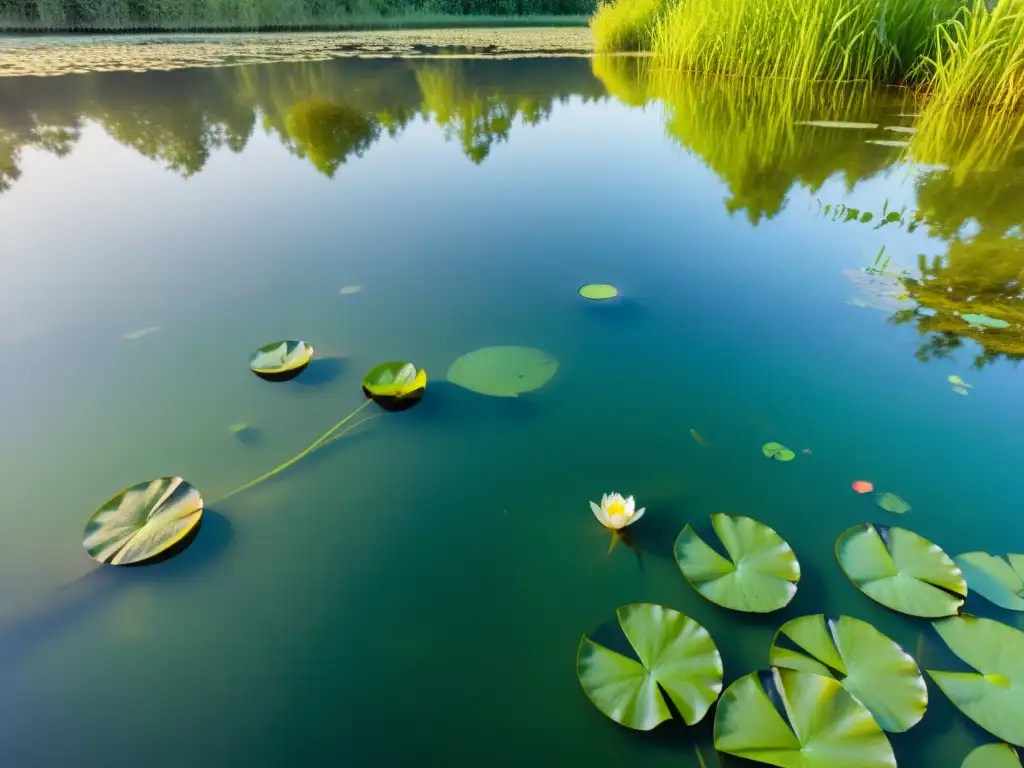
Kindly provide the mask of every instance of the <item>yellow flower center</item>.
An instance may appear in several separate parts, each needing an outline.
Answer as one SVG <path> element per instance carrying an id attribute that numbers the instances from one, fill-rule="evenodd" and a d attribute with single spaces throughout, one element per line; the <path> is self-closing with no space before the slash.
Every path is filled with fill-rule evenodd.
<path id="1" fill-rule="evenodd" d="M 622 517 L 625 513 L 625 506 L 623 502 L 617 500 L 609 502 L 607 509 L 607 514 L 611 517 Z"/>

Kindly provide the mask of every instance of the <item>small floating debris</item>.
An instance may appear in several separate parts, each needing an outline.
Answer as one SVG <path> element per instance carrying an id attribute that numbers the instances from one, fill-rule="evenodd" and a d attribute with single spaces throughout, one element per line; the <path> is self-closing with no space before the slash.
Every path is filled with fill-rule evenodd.
<path id="1" fill-rule="evenodd" d="M 947 381 L 951 384 L 955 386 L 968 388 L 972 388 L 972 385 L 966 383 L 962 378 L 957 375 L 951 375 L 947 377 Z"/>
<path id="2" fill-rule="evenodd" d="M 763 445 L 762 450 L 763 454 L 768 458 L 778 461 L 786 462 L 791 461 L 795 458 L 795 454 L 792 450 L 781 444 L 776 442 L 769 442 Z"/>
<path id="3" fill-rule="evenodd" d="M 969 393 L 967 389 L 963 387 L 959 386 L 954 386 L 951 390 L 955 393 L 962 396 L 967 396 Z"/>
<path id="4" fill-rule="evenodd" d="M 886 126 L 883 130 L 899 133 L 908 134 L 915 134 L 919 131 L 917 128 L 904 126 Z"/>
<path id="5" fill-rule="evenodd" d="M 853 482 L 851 486 L 853 490 L 859 494 L 864 494 L 872 492 L 874 488 L 873 484 L 868 481 L 859 480 Z"/>
<path id="6" fill-rule="evenodd" d="M 891 513 L 902 515 L 911 510 L 911 507 L 907 502 L 897 495 L 889 492 L 884 492 L 876 495 L 876 503 L 883 509 Z"/>
<path id="7" fill-rule="evenodd" d="M 312 359 L 314 352 L 313 348 L 304 341 L 288 340 L 269 343 L 256 350 L 250 361 L 250 368 L 257 376 L 272 381 L 285 381 L 295 378 L 307 367 Z"/>
<path id="8" fill-rule="evenodd" d="M 250 429 L 249 425 L 244 422 L 240 422 L 230 426 L 230 432 L 236 435 Z"/>
<path id="9" fill-rule="evenodd" d="M 349 295 L 354 294 L 362 290 L 362 285 L 349 285 L 341 288 L 339 292 L 340 295 Z"/>
<path id="10" fill-rule="evenodd" d="M 891 140 L 867 140 L 865 143 L 886 147 L 895 148 L 906 148 L 910 146 L 909 141 Z"/>
<path id="11" fill-rule="evenodd" d="M 801 453 L 808 454 L 806 455 L 811 455 L 812 453 L 811 449 L 805 448 L 801 449 Z"/>
<path id="12" fill-rule="evenodd" d="M 705 446 L 708 444 L 703 437 L 699 433 L 696 429 L 691 428 L 689 431 L 692 438 L 696 442 L 700 445 Z"/>
<path id="13" fill-rule="evenodd" d="M 121 338 L 125 340 L 135 340 L 143 337 L 144 336 L 161 330 L 160 326 L 151 326 L 124 334 Z"/>
<path id="14" fill-rule="evenodd" d="M 1009 327 L 1009 323 L 1001 319 L 993 318 L 983 314 L 964 314 L 960 317 L 974 328 L 984 328 L 1001 329 Z"/>
<path id="15" fill-rule="evenodd" d="M 798 125 L 826 128 L 846 129 L 855 130 L 873 130 L 880 126 L 876 123 L 849 122 L 839 121 L 804 121 L 795 123 Z"/>
<path id="16" fill-rule="evenodd" d="M 579 295 L 589 300 L 596 301 L 612 299 L 619 295 L 618 289 L 614 286 L 607 284 L 587 284 L 578 289 Z"/>

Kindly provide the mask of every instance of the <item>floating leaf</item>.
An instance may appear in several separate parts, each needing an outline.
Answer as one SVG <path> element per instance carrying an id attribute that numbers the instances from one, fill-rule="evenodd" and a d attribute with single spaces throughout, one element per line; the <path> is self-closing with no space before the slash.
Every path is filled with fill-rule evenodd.
<path id="1" fill-rule="evenodd" d="M 961 768 L 1022 768 L 1020 760 L 1015 750 L 1007 744 L 1002 743 L 981 745 L 973 750 L 962 763 Z"/>
<path id="2" fill-rule="evenodd" d="M 997 737 L 1016 746 L 1024 746 L 1024 633 L 994 620 L 967 616 L 957 616 L 934 622 L 933 626 L 951 650 L 977 672 L 952 672 L 927 670 L 930 676 L 955 706 L 977 724 Z"/>
<path id="3" fill-rule="evenodd" d="M 795 454 L 792 450 L 781 444 L 776 442 L 768 442 L 763 445 L 762 450 L 763 454 L 767 457 L 778 461 L 787 462 L 795 459 Z"/>
<path id="4" fill-rule="evenodd" d="M 578 289 L 579 294 L 584 298 L 591 300 L 605 300 L 615 298 L 619 293 L 617 288 L 611 285 L 605 284 L 587 284 Z"/>
<path id="5" fill-rule="evenodd" d="M 852 489 L 859 494 L 865 494 L 873 491 L 874 487 L 872 483 L 868 481 L 858 480 L 851 484 Z"/>
<path id="6" fill-rule="evenodd" d="M 883 130 L 897 133 L 912 134 L 917 134 L 917 129 L 913 127 L 901 126 L 886 126 Z"/>
<path id="7" fill-rule="evenodd" d="M 240 422 L 230 426 L 231 433 L 236 435 L 249 429 L 249 425 L 244 422 Z"/>
<path id="8" fill-rule="evenodd" d="M 425 370 L 417 369 L 413 364 L 403 361 L 392 361 L 377 365 L 367 373 L 362 382 L 364 395 L 386 409 L 397 409 L 411 406 L 420 400 L 427 385 L 427 375 Z"/>
<path id="9" fill-rule="evenodd" d="M 875 501 L 883 509 L 891 513 L 901 515 L 910 511 L 911 507 L 907 502 L 897 495 L 889 492 L 876 494 Z"/>
<path id="10" fill-rule="evenodd" d="M 203 512 L 203 499 L 196 489 L 179 477 L 165 477 L 134 485 L 114 496 L 92 515 L 85 527 L 83 545 L 92 558 L 102 563 L 125 565 L 142 562 L 165 552 L 186 537 L 200 522 Z"/>
<path id="11" fill-rule="evenodd" d="M 136 340 L 148 334 L 156 332 L 160 330 L 160 326 L 152 326 L 144 328 L 132 332 L 126 333 L 122 336 L 122 339 L 127 340 Z"/>
<path id="12" fill-rule="evenodd" d="M 838 537 L 835 548 L 839 565 L 854 585 L 869 597 L 892 610 L 919 617 L 934 618 L 955 615 L 963 604 L 968 590 L 960 570 L 938 546 L 907 529 L 863 523 L 850 528 Z"/>
<path id="13" fill-rule="evenodd" d="M 954 386 L 970 388 L 973 386 L 964 382 L 962 378 L 957 375 L 951 375 L 947 377 L 947 381 Z"/>
<path id="14" fill-rule="evenodd" d="M 968 552 L 955 557 L 956 563 L 963 573 L 970 591 L 978 594 L 987 600 L 1002 608 L 1015 611 L 1024 611 L 1024 555 L 1016 554 L 1007 555 L 1008 561 L 984 552 Z"/>
<path id="15" fill-rule="evenodd" d="M 606 648 L 583 636 L 578 650 L 577 675 L 586 695 L 603 714 L 626 727 L 647 731 L 672 717 L 662 694 L 666 693 L 686 723 L 691 726 L 703 718 L 722 690 L 723 670 L 720 654 L 712 638 L 703 626 L 681 613 L 659 605 L 640 603 L 619 607 L 617 614 L 620 625 L 640 661 L 636 661 Z"/>
<path id="16" fill-rule="evenodd" d="M 449 368 L 447 376 L 450 382 L 476 393 L 496 397 L 516 397 L 520 394 L 537 390 L 546 384 L 558 371 L 558 362 L 546 353 L 533 348 L 516 346 L 495 346 L 476 350 L 459 357 Z"/>
<path id="17" fill-rule="evenodd" d="M 1000 319 L 993 318 L 983 314 L 964 314 L 960 317 L 973 327 L 984 328 L 1001 329 L 1009 327 L 1009 322 Z"/>
<path id="18" fill-rule="evenodd" d="M 888 732 L 904 732 L 919 722 L 925 713 L 928 701 L 927 688 L 916 661 L 896 643 L 869 624 L 853 617 L 827 618 L 820 614 L 797 618 L 784 624 L 775 636 L 770 652 L 771 666 L 798 670 L 837 678 L 848 692 L 871 712 L 879 726 Z"/>
<path id="19" fill-rule="evenodd" d="M 732 683 L 723 694 L 716 711 L 714 726 L 715 747 L 720 752 L 782 768 L 896 768 L 896 760 L 888 740 L 868 710 L 833 678 L 789 669 L 774 669 L 749 674 Z"/>
<path id="20" fill-rule="evenodd" d="M 685 526 L 676 541 L 674 551 L 676 561 L 685 578 L 704 597 L 717 605 L 739 611 L 765 613 L 781 609 L 789 603 L 796 593 L 800 574 L 800 566 L 791 548 L 773 529 L 751 518 L 720 513 L 711 516 L 714 529 L 731 559 L 726 559 L 699 537 L 690 525 Z"/>
<path id="21" fill-rule="evenodd" d="M 257 349 L 250 361 L 250 367 L 252 371 L 262 378 L 274 381 L 288 380 L 295 377 L 305 369 L 312 359 L 314 352 L 313 348 L 304 341 L 297 341 L 290 340 L 274 342 L 263 346 Z"/>
<path id="22" fill-rule="evenodd" d="M 350 295 L 358 292 L 362 289 L 362 285 L 349 285 L 341 288 L 339 292 L 342 295 Z"/>
<path id="23" fill-rule="evenodd" d="M 849 122 L 838 121 L 802 121 L 795 124 L 799 125 L 827 128 L 846 129 L 859 129 L 870 130 L 879 128 L 878 123 Z"/>

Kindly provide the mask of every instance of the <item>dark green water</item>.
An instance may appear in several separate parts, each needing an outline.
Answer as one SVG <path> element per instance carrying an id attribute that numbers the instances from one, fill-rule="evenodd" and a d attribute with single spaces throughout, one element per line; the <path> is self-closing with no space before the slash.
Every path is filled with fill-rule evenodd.
<path id="1" fill-rule="evenodd" d="M 872 622 L 929 665 L 946 659 L 928 622 L 892 614 L 851 587 L 833 560 L 835 536 L 861 520 L 908 526 L 948 551 L 1024 552 L 1018 495 L 1024 428 L 1020 359 L 1024 354 L 1024 153 L 1020 133 L 996 124 L 913 135 L 909 149 L 865 143 L 910 137 L 881 128 L 915 125 L 904 96 L 874 93 L 841 108 L 811 102 L 793 113 L 730 88 L 659 82 L 580 57 L 507 60 L 359 60 L 0 80 L 0 350 L 8 364 L 0 386 L 0 754 L 7 766 L 495 765 L 697 766 L 692 743 L 716 766 L 709 719 L 692 731 L 668 723 L 649 735 L 630 732 L 603 718 L 585 698 L 574 675 L 577 643 L 630 601 L 656 601 L 686 612 L 710 629 L 723 654 L 727 682 L 765 664 L 774 629 L 802 613 L 847 613 Z M 359 380 L 376 362 L 408 358 L 432 376 L 425 400 L 317 453 L 260 488 L 211 507 L 198 539 L 178 558 L 145 569 L 96 569 L 80 545 L 90 513 L 120 488 L 154 476 L 183 475 L 211 500 L 295 454 L 363 400 Z M 707 535 L 711 512 L 748 514 L 774 527 L 795 549 L 804 571 L 797 597 L 784 612 L 753 618 L 708 604 L 681 578 L 671 545 L 687 521 Z M 561 362 L 552 383 L 519 399 L 486 399 L 444 381 L 448 365 L 467 351 L 499 343 L 540 347 Z M 993 740 L 955 711 L 929 680 L 930 710 L 920 726 L 891 740 L 903 767 L 956 768 L 974 744 Z M 249 350 L 275 338 L 305 338 L 323 358 L 293 383 L 268 384 L 246 370 Z M 648 512 L 633 530 L 644 551 L 640 561 L 597 525 L 587 503 L 612 490 L 634 495 Z M 906 498 L 913 510 L 899 519 L 849 489 L 860 478 Z M 575 291 L 586 282 L 613 282 L 624 294 L 616 305 L 587 304 Z M 838 130 L 793 125 L 812 118 L 877 122 L 878 130 Z M 972 329 L 953 313 L 986 313 L 1011 324 L 1001 331 Z M 774 439 L 799 452 L 789 465 L 765 460 L 760 445 Z M 865 274 L 882 248 L 897 279 Z M 258 429 L 258 442 L 242 444 L 228 428 L 241 421 Z M 1024 625 L 971 597 L 967 608 Z M 974 385 L 967 397 L 952 392 L 949 374 Z"/>

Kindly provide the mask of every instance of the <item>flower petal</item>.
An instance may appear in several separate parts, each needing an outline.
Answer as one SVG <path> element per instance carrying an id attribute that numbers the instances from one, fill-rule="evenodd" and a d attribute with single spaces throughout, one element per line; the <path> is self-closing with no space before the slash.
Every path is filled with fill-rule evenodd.
<path id="1" fill-rule="evenodd" d="M 628 518 L 622 515 L 613 517 L 609 517 L 605 527 L 617 530 L 622 528 L 629 524 Z"/>
<path id="2" fill-rule="evenodd" d="M 645 511 L 645 508 L 641 508 L 635 512 L 633 516 L 629 519 L 627 524 L 631 524 L 634 523 L 642 517 Z"/>
<path id="3" fill-rule="evenodd" d="M 629 496 L 625 501 L 625 515 L 627 518 L 631 518 L 635 511 L 635 500 L 633 496 Z"/>
<path id="4" fill-rule="evenodd" d="M 608 524 L 608 516 L 602 507 L 600 507 L 596 504 L 594 502 L 590 502 L 591 508 L 598 520 L 601 524 L 607 526 Z"/>

